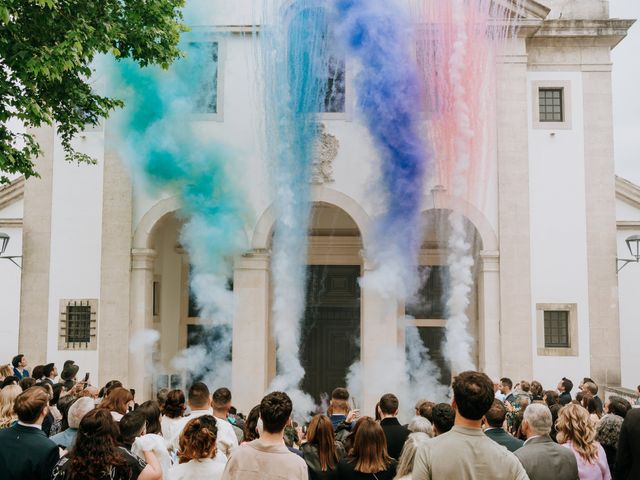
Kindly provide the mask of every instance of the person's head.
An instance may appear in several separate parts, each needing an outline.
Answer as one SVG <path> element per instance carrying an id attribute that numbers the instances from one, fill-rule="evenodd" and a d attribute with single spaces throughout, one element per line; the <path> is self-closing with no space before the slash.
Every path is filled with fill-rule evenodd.
<path id="1" fill-rule="evenodd" d="M 69 364 L 63 369 L 60 375 L 61 380 L 66 383 L 71 384 L 75 382 L 77 374 L 79 370 L 79 366 L 76 364 Z"/>
<path id="2" fill-rule="evenodd" d="M 334 432 L 331 420 L 325 415 L 316 415 L 311 420 L 308 426 L 307 437 L 309 444 L 317 446 L 320 465 L 322 471 L 330 471 L 334 469 L 338 461 L 338 454 L 336 449 Z"/>
<path id="3" fill-rule="evenodd" d="M 17 385 L 10 385 L 0 390 L 0 427 L 7 427 L 18 418 L 14 410 L 14 404 L 17 397 L 22 393 L 22 389 Z"/>
<path id="4" fill-rule="evenodd" d="M 399 407 L 399 401 L 395 394 L 387 393 L 382 396 L 378 404 L 378 407 L 380 411 L 380 415 L 382 419 L 389 417 L 393 417 L 397 416 Z"/>
<path id="5" fill-rule="evenodd" d="M 162 408 L 163 415 L 164 415 L 170 418 L 178 418 L 182 417 L 186 409 L 185 396 L 183 390 L 175 389 L 168 392 L 164 404 Z"/>
<path id="6" fill-rule="evenodd" d="M 4 389 L 6 386 L 11 385 L 18 385 L 19 381 L 19 379 L 15 376 L 11 375 L 6 377 L 5 378 L 0 386 L 1 389 Z"/>
<path id="7" fill-rule="evenodd" d="M 158 391 L 156 395 L 156 400 L 158 403 L 161 409 L 162 410 L 165 403 L 167 399 L 168 394 L 170 390 L 167 388 L 163 388 L 159 390 Z"/>
<path id="8" fill-rule="evenodd" d="M 124 415 L 130 410 L 132 410 L 134 405 L 133 396 L 130 391 L 122 387 L 115 387 L 117 388 L 111 389 L 100 405 L 100 407 Z"/>
<path id="9" fill-rule="evenodd" d="M 22 389 L 24 391 L 33 386 L 36 385 L 36 381 L 34 378 L 30 377 L 26 377 L 22 379 L 21 379 L 19 383 L 19 385 Z"/>
<path id="10" fill-rule="evenodd" d="M 258 421 L 260 417 L 260 405 L 256 405 L 250 411 L 244 424 L 243 432 L 245 441 L 249 442 L 258 438 L 259 438 L 258 425 Z"/>
<path id="11" fill-rule="evenodd" d="M 350 396 L 348 390 L 342 387 L 338 387 L 332 391 L 331 397 L 330 404 L 331 413 L 335 415 L 346 415 L 349 411 L 349 400 Z"/>
<path id="12" fill-rule="evenodd" d="M 528 437 L 549 435 L 553 425 L 552 416 L 551 412 L 547 406 L 542 404 L 535 403 L 531 405 L 524 411 L 522 423 L 522 432 Z"/>
<path id="13" fill-rule="evenodd" d="M 446 403 L 439 403 L 433 407 L 432 411 L 434 434 L 436 436 L 448 432 L 454 426 L 455 418 L 455 411 L 452 406 Z"/>
<path id="14" fill-rule="evenodd" d="M 535 400 L 543 399 L 542 398 L 544 393 L 542 384 L 538 381 L 534 380 L 531 384 L 530 392 L 534 399 Z"/>
<path id="15" fill-rule="evenodd" d="M 598 391 L 598 387 L 594 382 L 588 381 L 582 384 L 582 390 L 585 394 L 588 393 L 593 396 L 597 395 Z"/>
<path id="16" fill-rule="evenodd" d="M 571 441 L 573 449 L 586 461 L 590 463 L 596 460 L 598 453 L 598 449 L 595 443 L 595 438 L 596 434 L 594 424 L 591 422 L 588 411 L 581 406 L 571 403 L 560 410 L 556 424 L 557 433 L 557 441 L 561 444 Z"/>
<path id="17" fill-rule="evenodd" d="M 100 390 L 99 395 L 99 397 L 103 398 L 107 396 L 111 390 L 112 390 L 119 387 L 123 387 L 123 384 L 118 380 L 112 380 L 108 382 L 107 382 L 104 387 Z"/>
<path id="18" fill-rule="evenodd" d="M 151 434 L 161 434 L 160 413 L 160 407 L 156 401 L 146 401 L 140 405 L 136 410 L 141 412 L 145 415 L 146 421 L 146 433 Z"/>
<path id="19" fill-rule="evenodd" d="M 431 422 L 424 417 L 420 416 L 415 416 L 409 423 L 407 427 L 409 431 L 415 433 L 419 432 L 428 435 L 429 437 L 433 437 L 433 427 Z"/>
<path id="20" fill-rule="evenodd" d="M 74 401 L 68 409 L 67 416 L 69 428 L 78 429 L 83 418 L 86 415 L 94 409 L 95 405 L 93 401 L 90 397 L 81 397 Z"/>
<path id="21" fill-rule="evenodd" d="M 186 463 L 192 460 L 197 460 L 213 458 L 216 456 L 217 448 L 217 435 L 218 431 L 215 418 L 210 415 L 204 415 L 191 420 L 186 424 L 179 437 L 179 451 L 178 453 L 179 463 Z"/>
<path id="22" fill-rule="evenodd" d="M 426 434 L 422 432 L 414 432 L 409 435 L 403 446 L 396 470 L 396 478 L 408 476 L 408 478 L 412 474 L 416 451 L 427 443 L 430 437 Z"/>
<path id="23" fill-rule="evenodd" d="M 531 385 L 528 381 L 524 380 L 523 379 L 520 383 L 520 389 L 521 391 L 526 393 L 530 393 Z"/>
<path id="24" fill-rule="evenodd" d="M 570 393 L 573 388 L 573 384 L 571 380 L 570 380 L 565 377 L 564 376 L 558 385 L 558 390 L 562 393 Z"/>
<path id="25" fill-rule="evenodd" d="M 504 377 L 500 379 L 500 385 L 499 389 L 501 393 L 506 395 L 511 392 L 511 391 L 513 387 L 513 383 L 511 379 L 507 377 Z"/>
<path id="26" fill-rule="evenodd" d="M 43 367 L 42 372 L 44 376 L 44 377 L 48 378 L 53 379 L 58 376 L 58 373 L 54 363 L 49 363 Z"/>
<path id="27" fill-rule="evenodd" d="M 214 411 L 218 414 L 222 415 L 226 417 L 231 406 L 232 398 L 231 392 L 228 388 L 222 387 L 215 390 L 212 396 L 212 402 Z"/>
<path id="28" fill-rule="evenodd" d="M 66 360 L 63 364 L 63 369 L 67 368 L 70 365 L 72 365 L 76 362 L 73 360 Z"/>
<path id="29" fill-rule="evenodd" d="M 38 381 L 45 377 L 44 370 L 45 366 L 41 365 L 38 365 L 33 368 L 31 376 L 36 380 Z"/>
<path id="30" fill-rule="evenodd" d="M 88 478 L 102 478 L 107 468 L 126 465 L 126 461 L 117 445 L 118 427 L 108 410 L 99 408 L 92 410 L 85 414 L 80 422 L 75 442 L 69 456 L 69 465 L 67 469 L 65 478 L 72 480 L 78 480 Z"/>
<path id="31" fill-rule="evenodd" d="M 123 416 L 119 423 L 120 440 L 126 445 L 131 445 L 135 440 L 138 437 L 146 434 L 146 418 L 145 413 L 137 409 L 136 410 L 128 412 Z"/>
<path id="32" fill-rule="evenodd" d="M 19 369 L 25 368 L 27 365 L 27 361 L 26 357 L 22 354 L 17 354 L 19 355 L 14 356 L 12 360 L 12 364 L 14 368 Z"/>
<path id="33" fill-rule="evenodd" d="M 34 386 L 23 392 L 16 397 L 14 405 L 14 409 L 17 416 L 20 421 L 26 424 L 41 424 L 48 411 L 50 396 L 46 389 L 39 386 Z"/>
<path id="34" fill-rule="evenodd" d="M 193 410 L 204 410 L 208 409 L 211 405 L 211 397 L 209 389 L 205 383 L 201 382 L 196 382 L 189 387 L 188 396 L 188 403 L 189 407 Z"/>
<path id="35" fill-rule="evenodd" d="M 431 422 L 433 421 L 432 412 L 433 408 L 435 405 L 435 403 L 430 401 L 426 401 L 421 404 L 419 408 L 418 415 L 419 415 L 425 418 Z"/>
<path id="36" fill-rule="evenodd" d="M 550 407 L 559 403 L 559 397 L 557 392 L 552 390 L 548 390 L 544 392 L 544 394 L 543 399 L 547 406 Z"/>
<path id="37" fill-rule="evenodd" d="M 260 404 L 260 417 L 262 421 L 264 431 L 268 433 L 275 434 L 283 431 L 291 415 L 292 409 L 292 401 L 286 393 L 277 391 L 267 394 L 262 400 Z"/>
<path id="38" fill-rule="evenodd" d="M 465 371 L 455 377 L 452 385 L 454 394 L 453 402 L 453 406 L 456 410 L 458 415 L 466 419 L 479 422 L 492 405 L 495 398 L 491 380 L 486 374 L 473 371 Z"/>
<path id="39" fill-rule="evenodd" d="M 627 413 L 632 407 L 629 401 L 623 397 L 615 396 L 610 396 L 605 406 L 605 410 L 609 413 L 617 415 L 625 419 Z"/>
<path id="40" fill-rule="evenodd" d="M 387 449 L 386 438 L 381 426 L 374 419 L 364 416 L 358 422 L 358 428 L 356 432 L 353 447 L 349 454 L 349 459 L 354 465 L 355 471 L 363 473 L 375 473 L 386 470 L 391 463 L 391 459 L 388 454 Z"/>
<path id="41" fill-rule="evenodd" d="M 5 378 L 12 375 L 13 371 L 10 364 L 6 364 L 1 366 L 0 367 L 0 379 L 4 380 L 4 378 Z"/>
<path id="42" fill-rule="evenodd" d="M 496 428 L 502 428 L 505 420 L 507 411 L 505 406 L 503 402 L 497 399 L 494 399 L 493 404 L 484 416 L 486 423 L 489 427 Z"/>
<path id="43" fill-rule="evenodd" d="M 420 415 L 420 407 L 429 400 L 426 399 L 421 399 L 415 402 L 415 416 Z"/>

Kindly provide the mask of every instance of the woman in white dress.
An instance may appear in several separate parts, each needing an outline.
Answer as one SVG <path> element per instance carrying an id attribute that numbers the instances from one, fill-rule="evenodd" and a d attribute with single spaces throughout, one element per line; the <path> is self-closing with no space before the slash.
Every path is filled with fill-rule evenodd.
<path id="1" fill-rule="evenodd" d="M 167 394 L 167 398 L 162 408 L 161 427 L 162 435 L 166 442 L 168 447 L 170 446 L 173 439 L 179 435 L 179 430 L 183 424 L 183 416 L 186 409 L 185 398 L 184 392 L 181 390 L 172 390 Z"/>
<path id="2" fill-rule="evenodd" d="M 216 444 L 217 436 L 217 428 L 215 418 L 209 414 L 192 419 L 188 422 L 180 435 L 178 456 L 179 464 L 171 468 L 167 477 L 168 480 L 182 480 L 195 479 L 220 480 L 224 471 L 227 459 L 222 453 L 218 453 Z"/>

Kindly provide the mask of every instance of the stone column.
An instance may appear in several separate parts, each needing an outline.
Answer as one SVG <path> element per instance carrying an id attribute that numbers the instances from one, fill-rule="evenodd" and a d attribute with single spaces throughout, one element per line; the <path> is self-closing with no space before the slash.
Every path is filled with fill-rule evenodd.
<path id="1" fill-rule="evenodd" d="M 400 335 L 398 317 L 398 305 L 396 301 L 386 298 L 376 291 L 369 288 L 361 288 L 361 384 L 363 389 L 361 393 L 362 398 L 355 398 L 357 405 L 364 414 L 372 415 L 376 404 L 383 393 L 399 391 L 404 380 L 404 361 L 403 350 L 399 348 Z M 364 277 L 375 269 L 365 259 L 364 264 Z"/>
<path id="2" fill-rule="evenodd" d="M 501 374 L 500 309 L 500 267 L 499 252 L 495 251 L 480 251 L 481 267 L 479 279 L 479 308 L 480 326 L 479 330 L 480 340 L 480 370 L 493 378 L 498 378 Z"/>
<path id="3" fill-rule="evenodd" d="M 152 328 L 153 318 L 152 302 L 153 288 L 154 262 L 157 254 L 153 249 L 132 249 L 131 254 L 131 296 L 129 337 L 143 330 Z M 152 376 L 153 372 L 152 361 L 152 352 L 150 348 L 138 348 L 129 352 L 129 387 L 136 389 L 136 399 L 140 402 L 150 399 L 152 394 Z"/>
<path id="4" fill-rule="evenodd" d="M 234 291 L 236 298 L 236 308 L 233 324 L 232 371 L 232 392 L 235 404 L 241 411 L 248 412 L 264 395 L 268 386 L 269 354 L 268 350 L 269 338 L 270 290 L 270 254 L 264 251 L 254 251 L 236 259 L 234 273 Z"/>

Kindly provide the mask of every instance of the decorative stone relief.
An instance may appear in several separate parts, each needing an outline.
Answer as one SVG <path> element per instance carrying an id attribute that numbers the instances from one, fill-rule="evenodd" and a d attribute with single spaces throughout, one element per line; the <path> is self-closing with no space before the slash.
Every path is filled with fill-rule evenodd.
<path id="1" fill-rule="evenodd" d="M 321 123 L 318 127 L 319 131 L 318 138 L 314 151 L 314 155 L 312 163 L 312 168 L 311 183 L 316 184 L 322 184 L 334 181 L 333 172 L 333 162 L 337 156 L 339 148 L 339 140 L 334 136 L 325 132 L 325 125 Z"/>

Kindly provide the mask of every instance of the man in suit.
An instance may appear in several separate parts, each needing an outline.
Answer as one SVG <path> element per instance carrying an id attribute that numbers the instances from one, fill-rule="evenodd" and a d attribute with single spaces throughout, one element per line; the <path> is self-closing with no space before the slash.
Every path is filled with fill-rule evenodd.
<path id="1" fill-rule="evenodd" d="M 546 405 L 534 403 L 528 406 L 524 413 L 522 424 L 522 430 L 527 437 L 523 447 L 517 450 L 515 454 L 522 464 L 531 480 L 545 480 L 549 479 L 560 480 L 578 480 L 578 468 L 575 456 L 572 451 L 555 443 L 549 436 L 552 425 L 552 414 Z"/>
<path id="2" fill-rule="evenodd" d="M 59 375 L 57 369 L 53 363 L 51 363 L 44 366 L 42 371 L 43 371 L 44 378 L 43 383 L 47 383 L 53 387 L 55 378 Z"/>
<path id="3" fill-rule="evenodd" d="M 507 377 L 503 377 L 505 378 L 501 378 L 500 391 L 504 398 L 504 402 L 514 403 L 515 397 L 512 391 L 513 383 L 511 379 Z"/>
<path id="4" fill-rule="evenodd" d="M 24 378 L 29 377 L 29 373 L 26 369 L 27 361 L 26 357 L 22 354 L 19 354 L 12 358 L 13 373 L 18 379 L 18 381 Z"/>
<path id="5" fill-rule="evenodd" d="M 572 381 L 564 377 L 563 377 L 560 383 L 558 384 L 559 400 L 558 400 L 560 405 L 564 406 L 568 404 L 572 401 L 571 393 L 570 393 L 573 388 L 573 384 Z"/>
<path id="6" fill-rule="evenodd" d="M 627 413 L 622 424 L 618 443 L 618 447 L 616 459 L 616 472 L 615 476 L 616 480 L 628 480 L 640 478 L 640 409 L 630 409 Z"/>
<path id="7" fill-rule="evenodd" d="M 521 440 L 512 436 L 503 429 L 503 425 L 505 421 L 507 410 L 503 403 L 499 400 L 495 399 L 491 407 L 484 417 L 484 422 L 487 427 L 484 432 L 486 435 L 497 443 L 507 448 L 509 451 L 514 452 L 520 448 L 521 448 L 524 442 Z"/>
<path id="8" fill-rule="evenodd" d="M 35 386 L 26 390 L 17 397 L 14 406 L 14 410 L 18 417 L 18 423 L 12 427 L 0 430 L 0 470 L 3 480 L 20 480 L 24 479 L 47 480 L 51 479 L 52 471 L 59 459 L 59 450 L 56 444 L 45 436 L 42 430 L 42 423 L 48 412 L 49 395 L 45 387 Z"/>
<path id="9" fill-rule="evenodd" d="M 387 442 L 388 455 L 397 460 L 400 456 L 402 449 L 407 438 L 411 432 L 405 427 L 401 425 L 397 418 L 399 405 L 398 398 L 393 394 L 389 393 L 382 396 L 378 406 L 378 410 L 381 420 L 380 424 L 384 432 Z"/>

